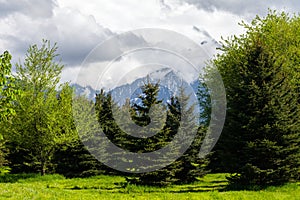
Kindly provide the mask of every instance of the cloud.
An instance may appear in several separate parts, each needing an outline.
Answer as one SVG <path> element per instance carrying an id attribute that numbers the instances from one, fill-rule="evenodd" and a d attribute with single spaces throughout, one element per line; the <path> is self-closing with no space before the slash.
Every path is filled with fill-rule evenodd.
<path id="1" fill-rule="evenodd" d="M 253 16 L 250 18 L 253 18 L 256 14 L 260 15 L 264 15 L 268 12 L 268 8 L 272 9 L 281 10 L 279 11 L 284 10 L 290 12 L 299 12 L 300 7 L 300 3 L 299 1 L 289 0 L 284 1 L 280 0 L 267 1 L 257 0 L 242 1 L 240 0 L 209 0 L 211 1 L 203 0 L 181 0 L 181 2 L 195 5 L 197 8 L 205 10 L 211 12 L 216 11 L 216 10 L 229 12 L 240 16 L 247 16 L 245 17 Z"/>
<path id="2" fill-rule="evenodd" d="M 68 66 L 79 65 L 93 48 L 98 44 L 117 33 L 140 28 L 164 28 L 178 32 L 192 38 L 198 43 L 202 43 L 201 34 L 192 29 L 193 25 L 206 30 L 214 37 L 218 37 L 225 31 L 214 31 L 222 28 L 223 20 L 228 19 L 226 26 L 232 31 L 231 27 L 239 21 L 236 17 L 225 14 L 216 15 L 212 18 L 211 16 L 206 16 L 206 12 L 200 11 L 193 6 L 183 5 L 162 1 L 147 1 L 146 5 L 142 4 L 138 0 L 110 1 L 105 1 L 101 2 L 92 0 L 88 4 L 75 0 L 71 2 L 62 0 L 54 1 L 40 1 L 36 5 L 29 4 L 29 1 L 21 1 L 18 5 L 16 0 L 8 1 L 0 1 L 3 6 L 2 10 L 5 10 L 5 15 L 0 16 L 0 46 L 9 50 L 13 53 L 13 57 L 22 59 L 29 45 L 36 44 L 40 44 L 42 39 L 49 39 L 53 42 L 57 42 L 62 61 Z M 123 52 L 114 44 L 114 48 L 109 48 L 103 52 L 99 52 L 103 56 L 98 58 L 104 60 L 113 58 L 117 54 Z M 132 45 L 143 41 L 133 36 L 126 39 L 127 45 Z M 38 14 L 33 10 L 40 10 L 41 13 L 45 13 L 45 18 L 35 17 Z"/>
<path id="3" fill-rule="evenodd" d="M 14 58 L 23 58 L 28 47 L 33 44 L 41 44 L 42 39 L 49 39 L 52 43 L 57 42 L 59 47 L 58 52 L 63 62 L 68 67 L 80 64 L 92 49 L 97 45 L 113 35 L 114 33 L 98 24 L 92 15 L 84 15 L 78 10 L 66 8 L 54 8 L 52 11 L 52 17 L 42 19 L 38 18 L 34 19 L 30 16 L 25 15 L 20 11 L 13 11 L 13 13 L 1 18 L 0 21 L 0 26 L 3 28 L 0 32 L 0 45 L 12 52 Z M 14 60 L 16 63 L 18 60 Z"/>
<path id="4" fill-rule="evenodd" d="M 56 26 L 57 30 L 57 41 L 60 47 L 62 59 L 70 64 L 76 64 L 81 63 L 91 50 L 97 45 L 113 35 L 115 34 L 108 29 L 98 24 L 95 19 L 92 15 L 88 16 L 84 15 L 77 10 L 67 9 L 61 9 L 57 11 L 52 23 Z"/>
<path id="5" fill-rule="evenodd" d="M 167 4 L 166 4 L 164 0 L 160 0 L 159 2 L 162 10 L 169 11 L 171 11 L 171 7 Z"/>
<path id="6" fill-rule="evenodd" d="M 0 15 L 1 17 L 11 15 L 15 13 L 21 13 L 32 18 L 47 18 L 52 16 L 53 12 L 53 8 L 57 5 L 55 0 L 0 0 Z"/>
<path id="7" fill-rule="evenodd" d="M 198 0 L 148 0 L 142 3 L 138 0 L 90 0 L 86 2 L 79 0 L 0 0 L 0 49 L 11 51 L 15 62 L 23 58 L 29 45 L 41 43 L 42 39 L 47 39 L 58 43 L 59 53 L 63 63 L 67 66 L 63 76 L 67 80 L 74 80 L 74 75 L 85 58 L 97 45 L 118 34 L 137 29 L 146 28 L 160 28 L 174 31 L 186 36 L 206 48 L 209 53 L 214 53 L 213 45 L 223 37 L 225 38 L 233 34 L 239 35 L 245 30 L 237 24 L 243 19 L 253 18 L 257 14 L 266 13 L 268 7 L 280 10 L 295 11 L 300 9 L 299 3 L 295 1 L 262 1 L 214 0 L 210 1 Z M 98 51 L 95 59 L 89 61 L 97 63 L 107 63 L 126 51 L 126 48 L 150 44 L 149 40 L 130 33 L 124 40 L 117 40 Z M 153 58 L 146 53 L 137 59 L 129 59 L 128 64 L 132 63 L 147 62 Z M 165 44 L 174 43 L 176 48 L 180 48 L 180 41 L 173 38 L 165 38 Z M 167 63 L 169 58 L 166 56 L 158 61 Z M 116 62 L 122 61 L 120 57 Z"/>
<path id="8" fill-rule="evenodd" d="M 144 39 L 144 38 L 132 33 L 133 32 L 126 32 L 120 35 L 115 35 L 115 37 L 111 37 L 98 45 L 90 52 L 88 61 L 87 62 L 111 61 L 115 60 L 117 61 L 121 59 L 121 55 L 125 53 L 130 49 L 138 48 L 141 46 L 147 46 L 147 42 Z"/>
<path id="9" fill-rule="evenodd" d="M 11 51 L 14 63 L 23 58 L 29 45 L 41 43 L 42 39 L 49 39 L 50 41 L 58 43 L 60 57 L 66 66 L 63 76 L 63 80 L 74 80 L 74 75 L 80 65 L 93 48 L 107 39 L 117 34 L 136 29 L 145 28 L 159 28 L 172 30 L 189 37 L 197 43 L 209 46 L 211 38 L 206 37 L 210 35 L 216 38 L 223 34 L 228 34 L 236 31 L 237 22 L 240 21 L 238 17 L 224 12 L 222 12 L 208 16 L 207 11 L 199 10 L 195 6 L 186 4 L 184 5 L 174 2 L 150 0 L 145 3 L 141 4 L 139 0 L 102 1 L 94 0 L 84 3 L 80 0 L 68 1 L 64 0 L 50 1 L 42 1 L 31 8 L 29 1 L 22 1 L 17 5 L 15 0 L 9 2 L 0 0 L 5 14 L 0 15 L 0 47 Z M 143 38 L 129 32 L 126 37 L 120 40 L 115 40 L 113 44 L 105 44 L 108 46 L 97 51 L 97 56 L 90 62 L 99 62 L 106 63 L 114 59 L 126 51 L 126 48 L 142 45 L 146 46 L 150 42 Z M 146 53 L 138 59 L 131 59 L 127 64 L 134 63 L 145 62 L 154 58 Z M 172 43 L 180 49 L 180 41 L 170 38 L 165 38 L 167 44 Z M 46 15 L 41 15 L 33 10 L 39 8 Z M 163 57 L 158 61 L 167 63 L 168 56 Z M 75 72 L 71 72 L 73 68 Z"/>
<path id="10" fill-rule="evenodd" d="M 107 27 L 114 32 L 118 33 L 141 28 L 162 28 L 176 31 L 189 37 L 200 43 L 198 34 L 190 28 L 196 26 L 199 28 L 204 29 L 213 37 L 218 41 L 221 39 L 221 35 L 225 37 L 234 34 L 238 34 L 242 33 L 242 29 L 238 24 L 242 18 L 237 15 L 223 11 L 213 13 L 206 10 L 198 9 L 195 5 L 184 3 L 183 5 L 182 0 L 148 0 L 142 3 L 138 0 L 117 0 L 113 1 L 107 0 L 91 0 L 83 5 L 82 0 L 65 1 L 67 0 L 58 0 L 60 7 L 69 7 L 73 9 L 79 9 L 83 14 L 88 15 L 92 14 L 98 23 L 105 27 Z"/>
<path id="11" fill-rule="evenodd" d="M 113 88 L 118 85 L 118 81 L 124 77 L 127 82 L 119 82 L 120 85 L 134 81 L 135 77 L 130 76 L 134 71 L 136 76 L 144 76 L 152 70 L 156 70 L 158 66 L 164 68 L 170 68 L 183 74 L 190 82 L 198 78 L 199 73 L 205 65 L 204 63 L 210 58 L 211 52 L 215 50 L 216 46 L 215 41 L 205 32 L 201 35 L 202 31 L 198 29 L 196 33 L 197 33 L 203 37 L 201 38 L 207 42 L 201 46 L 182 34 L 177 33 L 173 31 L 167 31 L 163 29 L 152 29 L 139 29 L 132 32 L 127 32 L 111 38 L 100 45 L 90 53 L 83 64 L 81 69 L 78 74 L 78 78 L 75 82 L 81 85 L 89 85 L 96 89 L 97 82 L 100 81 L 102 86 L 106 88 Z M 193 31 L 193 26 L 189 28 Z"/>

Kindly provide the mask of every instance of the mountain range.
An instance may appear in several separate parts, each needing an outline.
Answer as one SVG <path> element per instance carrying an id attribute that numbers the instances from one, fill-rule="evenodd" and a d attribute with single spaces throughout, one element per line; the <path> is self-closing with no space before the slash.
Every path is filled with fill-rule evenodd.
<path id="1" fill-rule="evenodd" d="M 126 99 L 130 99 L 131 103 L 139 103 L 140 99 L 138 98 L 142 91 L 142 86 L 149 81 L 154 84 L 159 83 L 159 88 L 158 99 L 161 100 L 165 105 L 169 101 L 171 97 L 177 94 L 180 87 L 184 88 L 187 95 L 194 93 L 196 94 L 200 83 L 198 79 L 190 83 L 186 82 L 181 78 L 175 72 L 169 68 L 164 68 L 151 73 L 147 76 L 139 78 L 130 83 L 119 86 L 106 92 L 111 93 L 113 100 L 119 105 L 123 105 L 126 101 Z M 94 89 L 90 86 L 85 86 L 85 87 L 75 83 L 71 85 L 75 90 L 75 94 L 78 95 L 84 96 L 89 99 L 95 101 L 95 95 L 101 91 L 98 89 Z M 159 74 L 159 76 L 156 75 Z"/>
<path id="2" fill-rule="evenodd" d="M 159 83 L 159 88 L 158 99 L 163 101 L 163 103 L 167 103 L 170 99 L 170 97 L 176 95 L 180 86 L 184 87 L 186 95 L 192 94 L 196 94 L 198 90 L 200 83 L 197 79 L 197 75 L 194 75 L 194 80 L 184 81 L 181 77 L 179 73 L 170 68 L 166 67 L 154 71 L 145 76 L 136 79 L 121 85 L 120 85 L 105 91 L 111 93 L 112 97 L 117 104 L 123 105 L 128 97 L 132 103 L 139 103 L 140 99 L 138 97 L 142 91 L 141 87 L 148 81 L 152 83 Z M 216 53 L 217 47 L 220 47 L 220 44 L 209 35 L 207 31 L 201 29 L 196 26 L 192 26 L 195 33 L 199 35 L 199 39 L 198 43 L 208 54 L 212 55 Z M 100 92 L 100 88 L 94 88 L 89 85 L 83 86 L 76 83 L 71 84 L 75 89 L 76 95 L 84 95 L 89 99 L 95 101 L 95 95 Z M 203 58 L 199 57 L 200 61 L 204 64 L 206 60 L 200 60 Z"/>

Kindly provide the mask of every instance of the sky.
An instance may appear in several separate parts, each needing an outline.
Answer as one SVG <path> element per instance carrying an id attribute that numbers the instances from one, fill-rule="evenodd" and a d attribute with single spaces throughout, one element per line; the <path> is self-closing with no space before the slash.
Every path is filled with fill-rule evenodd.
<path id="1" fill-rule="evenodd" d="M 86 1 L 78 0 L 0 0 L 0 52 L 7 50 L 13 55 L 13 63 L 19 62 L 23 60 L 29 45 L 36 44 L 41 44 L 42 39 L 49 39 L 52 43 L 57 42 L 61 61 L 65 66 L 62 77 L 63 81 L 73 81 L 86 58 L 95 47 L 108 39 L 132 30 L 146 28 L 171 30 L 183 35 L 197 43 L 204 42 L 209 38 L 219 42 L 221 37 L 226 38 L 232 35 L 238 35 L 244 32 L 243 28 L 237 24 L 242 21 L 249 22 L 257 15 L 264 16 L 268 12 L 268 8 L 291 13 L 298 13 L 300 10 L 300 1 L 292 0 L 251 0 L 247 1 L 239 0 L 149 0 L 142 1 L 138 0 L 90 0 Z M 126 37 L 124 45 L 134 45 L 134 42 L 139 41 L 146 43 L 143 38 L 130 35 Z M 123 52 L 120 48 L 107 48 L 106 50 L 113 56 L 117 55 Z M 105 52 L 100 59 L 102 63 L 109 63 L 112 58 Z M 126 64 L 139 63 L 137 60 L 132 60 Z M 106 82 L 111 77 L 108 76 Z M 212 44 L 208 49 L 212 48 Z"/>

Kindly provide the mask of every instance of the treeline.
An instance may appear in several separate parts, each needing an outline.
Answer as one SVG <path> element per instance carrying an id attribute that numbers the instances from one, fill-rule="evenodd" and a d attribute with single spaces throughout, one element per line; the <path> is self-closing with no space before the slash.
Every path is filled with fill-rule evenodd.
<path id="1" fill-rule="evenodd" d="M 158 100 L 159 84 L 154 84 L 149 81 L 142 87 L 142 94 L 139 95 L 140 103 L 131 103 L 128 101 L 120 108 L 113 102 L 110 93 L 106 93 L 102 91 L 96 97 L 96 110 L 99 122 L 106 136 L 116 145 L 122 149 L 132 152 L 137 153 L 135 157 L 131 159 L 136 161 L 138 165 L 134 167 L 130 167 L 124 171 L 135 174 L 127 178 L 128 182 L 137 184 L 156 185 L 167 185 L 173 183 L 186 183 L 195 181 L 200 177 L 206 174 L 208 159 L 200 159 L 198 155 L 206 130 L 203 125 L 197 129 L 197 122 L 198 118 L 195 117 L 195 105 L 189 105 L 189 97 L 185 93 L 184 88 L 181 88 L 178 97 L 171 97 L 170 101 L 167 105 L 163 105 L 161 100 Z M 120 166 L 126 166 L 126 163 L 132 162 L 121 153 L 117 152 L 108 156 L 111 162 L 113 162 Z M 182 151 L 184 143 L 188 143 L 188 134 L 184 131 L 194 131 L 196 135 L 193 142 L 186 152 Z M 167 147 L 174 138 L 179 133 L 179 128 L 183 129 L 185 137 L 177 139 L 180 143 L 174 146 Z M 151 123 L 149 131 L 157 134 L 149 137 L 142 137 L 150 134 L 145 129 L 137 130 L 136 126 L 131 124 L 131 118 L 138 126 L 145 127 Z M 154 152 L 152 155 L 139 157 L 139 154 L 147 153 Z M 121 124 L 115 122 L 118 117 L 122 120 Z M 158 152 L 163 148 L 167 148 L 166 152 Z M 138 138 L 129 134 L 131 133 L 138 134 Z M 172 163 L 166 167 L 162 167 L 168 162 Z M 129 110 L 130 117 L 125 117 Z M 165 112 L 166 114 L 166 119 L 162 119 Z M 141 170 L 146 173 L 137 173 Z M 172 160 L 175 156 L 180 158 Z M 159 170 L 151 172 L 154 168 Z M 187 124 L 181 124 L 183 120 Z M 117 110 L 112 108 L 117 106 Z"/>
<path id="2" fill-rule="evenodd" d="M 134 176 L 129 173 L 139 169 L 131 168 L 122 173 L 108 167 L 97 160 L 97 155 L 110 159 L 118 158 L 119 154 L 114 154 L 110 149 L 106 148 L 107 144 L 97 135 L 100 128 L 114 144 L 130 152 L 143 153 L 156 151 L 169 143 L 177 133 L 183 112 L 191 114 L 185 118 L 189 121 L 195 121 L 194 114 L 194 105 L 188 106 L 189 97 L 185 96 L 183 87 L 180 93 L 180 97 L 172 97 L 169 105 L 163 105 L 158 99 L 159 85 L 148 82 L 143 88 L 140 96 L 141 104 L 130 104 L 129 100 L 120 108 L 114 103 L 110 94 L 103 91 L 96 95 L 95 102 L 88 99 L 84 96 L 74 96 L 74 89 L 67 83 L 60 84 L 60 77 L 63 67 L 56 59 L 57 45 L 44 40 L 41 47 L 35 45 L 29 46 L 24 63 L 16 65 L 16 74 L 11 80 L 14 84 L 10 89 L 16 91 L 17 95 L 8 104 L 14 112 L 5 120 L 1 121 L 1 134 L 5 143 L 2 153 L 2 168 L 14 173 L 25 173 L 40 172 L 42 176 L 47 173 L 59 173 L 69 177 L 83 177 L 101 174 L 123 174 L 127 176 L 130 183 L 153 185 L 166 185 L 174 183 L 195 181 L 197 177 L 204 175 L 206 170 L 203 164 L 207 163 L 207 159 L 199 159 L 197 154 L 201 144 L 201 139 L 204 134 L 204 129 L 194 130 L 199 135 L 187 152 L 180 158 L 165 168 L 161 169 L 160 162 L 165 163 L 172 154 L 177 154 L 181 150 L 176 147 L 162 160 L 153 161 L 151 157 L 139 160 L 139 163 L 156 162 L 157 171 L 144 169 L 147 173 L 138 174 Z M 151 130 L 157 134 L 148 138 L 141 138 L 130 136 L 118 126 L 112 113 L 113 107 L 118 109 L 123 124 L 126 130 L 130 129 L 129 125 L 132 118 L 137 125 L 143 127 L 147 125 L 152 121 L 155 128 L 159 124 L 163 125 L 163 129 Z M 121 159 L 113 161 L 120 165 L 131 162 L 121 155 Z M 150 117 L 150 109 L 154 109 L 154 115 L 159 117 L 155 120 Z M 188 130 L 197 129 L 194 123 L 187 127 Z M 131 114 L 131 118 L 123 118 L 128 110 Z M 6 53 L 5 62 L 9 63 L 11 57 Z M 159 118 L 167 113 L 166 123 Z M 76 122 L 76 118 L 84 121 L 80 124 Z M 95 109 L 95 115 L 88 110 Z M 144 164 L 143 168 L 152 167 Z M 148 134 L 140 132 L 140 136 Z M 178 98 L 184 101 L 180 104 Z M 100 126 L 95 125 L 95 120 Z M 7 87 L 3 87 L 4 92 Z"/>
<path id="3" fill-rule="evenodd" d="M 126 176 L 128 183 L 154 185 L 163 185 L 193 182 L 210 171 L 215 172 L 228 172 L 232 174 L 228 179 L 232 186 L 273 185 L 300 180 L 300 114 L 300 71 L 300 17 L 271 11 L 265 18 L 256 17 L 251 24 L 240 23 L 246 30 L 245 34 L 233 37 L 223 41 L 220 53 L 207 65 L 206 72 L 202 77 L 207 82 L 214 82 L 214 74 L 217 69 L 222 76 L 226 91 L 227 103 L 227 114 L 225 124 L 220 139 L 210 155 L 203 159 L 198 158 L 198 153 L 209 124 L 211 105 L 215 102 L 210 102 L 209 91 L 199 87 L 198 98 L 202 109 L 200 125 L 187 126 L 186 132 L 195 130 L 197 134 L 190 148 L 179 158 L 171 164 L 154 172 L 134 173 L 119 172 L 107 167 L 90 154 L 84 145 L 85 141 L 99 142 L 93 133 L 95 126 L 91 123 L 78 127 L 73 118 L 74 113 L 89 122 L 91 116 L 85 115 L 82 109 L 95 108 L 96 120 L 107 137 L 120 148 L 133 152 L 146 153 L 165 147 L 176 136 L 183 113 L 191 113 L 186 118 L 193 122 L 193 105 L 188 104 L 189 97 L 182 92 L 172 98 L 167 105 L 163 105 L 158 99 L 159 84 L 146 82 L 139 97 L 141 103 L 137 104 L 127 101 L 121 108 L 114 103 L 110 94 L 104 91 L 97 94 L 94 102 L 82 97 L 73 98 L 74 89 L 66 83 L 60 84 L 60 76 L 63 66 L 57 60 L 57 47 L 44 40 L 41 47 L 34 45 L 29 47 L 24 62 L 16 65 L 16 76 L 11 73 L 10 55 L 7 51 L 1 55 L 0 98 L 1 107 L 0 112 L 1 121 L 0 126 L 0 172 L 21 173 L 35 172 L 46 173 L 59 173 L 69 177 L 98 175 L 103 173 L 114 174 L 118 173 Z M 149 113 L 151 108 L 156 108 L 152 111 L 158 116 L 166 112 L 166 122 L 156 135 L 148 138 L 138 138 L 129 135 L 118 126 L 111 111 L 115 108 L 120 115 L 129 110 L 131 118 L 138 126 L 145 127 L 151 120 Z M 108 157 L 112 157 L 104 148 L 97 149 L 97 153 Z M 123 120 L 123 125 L 128 131 L 133 127 L 126 127 L 130 121 Z M 129 160 L 120 160 L 115 163 L 132 162 Z M 78 132 L 84 133 L 84 139 L 78 136 Z M 158 120 L 153 122 L 159 124 L 162 122 Z M 176 148 L 172 153 L 176 154 Z M 128 172 L 136 170 L 132 168 Z"/>

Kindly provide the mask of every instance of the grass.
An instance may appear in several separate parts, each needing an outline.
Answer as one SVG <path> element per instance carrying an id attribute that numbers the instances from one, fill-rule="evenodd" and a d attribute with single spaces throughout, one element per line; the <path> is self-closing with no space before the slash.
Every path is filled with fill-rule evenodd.
<path id="1" fill-rule="evenodd" d="M 35 174 L 21 174 L 19 175 L 12 175 L 0 176 L 0 199 L 86 199 L 107 199 L 111 200 L 116 199 L 149 199 L 153 200 L 160 199 L 178 199 L 182 200 L 187 199 L 240 199 L 253 199 L 258 200 L 273 199 L 285 199 L 289 200 L 296 199 L 300 199 L 300 183 L 292 183 L 279 187 L 269 187 L 263 190 L 255 191 L 223 191 L 227 184 L 225 177 L 227 174 L 209 174 L 194 184 L 177 185 L 164 188 L 130 185 L 126 185 L 124 177 L 114 176 L 98 176 L 87 178 L 79 178 L 67 179 L 59 175 L 50 175 L 42 176 Z"/>

